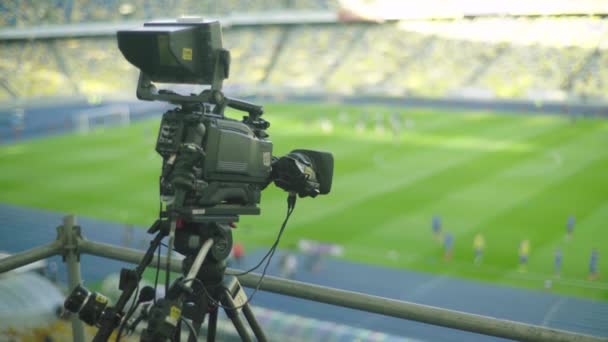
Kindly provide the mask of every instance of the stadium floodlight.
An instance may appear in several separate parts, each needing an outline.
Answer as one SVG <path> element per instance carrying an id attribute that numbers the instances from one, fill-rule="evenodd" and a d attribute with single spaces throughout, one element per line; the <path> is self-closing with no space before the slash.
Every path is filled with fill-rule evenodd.
<path id="1" fill-rule="evenodd" d="M 218 307 L 224 308 L 243 339 L 249 341 L 249 334 L 238 316 L 238 309 L 242 309 L 258 341 L 266 340 L 248 305 L 249 301 L 235 277 L 224 277 L 226 262 L 232 248 L 232 225 L 243 215 L 258 215 L 261 191 L 272 183 L 288 192 L 288 211 L 276 241 L 258 267 L 266 260 L 267 266 L 275 251 L 288 219 L 295 207 L 296 195 L 313 197 L 330 192 L 333 175 L 333 156 L 326 152 L 297 149 L 282 157 L 272 156 L 272 144 L 266 131 L 271 124 L 262 118 L 263 110 L 261 106 L 224 96 L 221 90 L 223 80 L 229 76 L 230 54 L 223 48 L 220 22 L 189 18 L 184 20 L 151 22 L 138 29 L 117 32 L 118 45 L 125 58 L 140 70 L 137 95 L 141 99 L 166 101 L 180 106 L 163 114 L 155 149 L 163 158 L 160 182 L 160 196 L 166 206 L 161 206 L 160 217 L 150 229 L 149 233 L 157 233 L 143 259 L 135 270 L 122 270 L 119 288 L 123 291 L 115 306 L 87 305 L 89 291 L 81 286 L 66 299 L 66 309 L 77 312 L 99 328 L 94 341 L 106 341 L 119 325 L 119 336 L 125 330 L 136 329 L 128 324 L 134 309 L 124 313 L 124 307 L 137 288 L 142 275 L 165 236 L 169 236 L 165 283 L 166 297 L 153 305 L 148 314 L 148 326 L 141 338 L 148 341 L 163 341 L 179 335 L 180 323 L 184 317 L 192 321 L 191 342 L 209 313 L 208 339 L 213 341 Z M 194 280 L 191 274 L 170 284 L 171 253 L 174 249 L 184 255 L 184 270 L 191 269 L 205 240 L 214 242 Z M 167 89 L 157 90 L 155 83 L 199 84 L 212 86 L 198 94 L 179 94 Z M 224 117 L 226 106 L 249 113 L 241 121 Z"/>

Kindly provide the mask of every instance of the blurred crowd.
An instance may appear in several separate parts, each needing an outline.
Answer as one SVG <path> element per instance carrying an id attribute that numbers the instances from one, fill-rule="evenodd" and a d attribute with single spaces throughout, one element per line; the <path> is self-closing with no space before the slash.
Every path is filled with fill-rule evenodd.
<path id="1" fill-rule="evenodd" d="M 268 25 L 224 28 L 224 45 L 232 51 L 231 78 L 225 83 L 232 93 L 269 93 L 286 92 L 298 94 L 387 95 L 395 96 L 496 98 L 565 101 L 569 100 L 586 101 L 605 100 L 608 91 L 608 42 L 608 19 L 587 16 L 562 18 L 484 18 L 438 21 L 418 21 L 375 23 L 348 23 L 280 26 Z M 126 62 L 118 51 L 114 37 L 103 38 L 67 39 L 18 42 L 0 41 L 0 101 L 21 98 L 81 95 L 92 97 L 114 94 L 134 95 L 138 71 Z M 302 7 L 314 8 L 328 5 L 324 1 L 302 0 Z M 300 1 L 285 1 L 286 6 L 300 6 Z M 248 5 L 259 4 L 263 7 L 266 1 L 245 1 Z M 175 1 L 185 6 L 188 1 Z M 83 11 L 93 16 L 96 11 Z"/>

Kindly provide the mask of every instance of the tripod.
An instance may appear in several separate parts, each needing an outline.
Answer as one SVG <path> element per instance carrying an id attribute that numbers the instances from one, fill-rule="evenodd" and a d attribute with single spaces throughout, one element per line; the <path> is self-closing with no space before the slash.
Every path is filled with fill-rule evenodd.
<path id="1" fill-rule="evenodd" d="M 148 326 L 142 334 L 142 341 L 179 341 L 181 334 L 181 324 L 182 318 L 191 320 L 192 324 L 188 342 L 197 341 L 197 336 L 203 324 L 208 312 L 209 316 L 207 335 L 207 341 L 215 341 L 217 327 L 218 309 L 222 308 L 231 320 L 240 337 L 244 341 L 253 341 L 240 315 L 241 309 L 258 342 L 267 340 L 248 303 L 247 297 L 236 277 L 232 276 L 225 277 L 226 261 L 232 246 L 232 232 L 229 224 L 212 221 L 203 223 L 187 222 L 177 232 L 175 240 L 175 250 L 187 256 L 183 261 L 184 277 L 176 280 L 167 291 L 166 297 L 155 304 L 150 311 Z"/>
<path id="2" fill-rule="evenodd" d="M 219 308 L 223 308 L 226 314 L 232 322 L 242 341 L 252 341 L 251 337 L 240 315 L 240 311 L 242 310 L 246 320 L 258 341 L 267 341 L 264 333 L 259 325 L 247 300 L 247 297 L 236 277 L 232 276 L 224 277 L 222 267 L 218 267 L 217 262 L 210 260 L 204 264 L 197 276 L 198 281 L 193 283 L 193 288 L 194 292 L 190 298 L 192 306 L 185 310 L 184 316 L 192 319 L 194 331 L 190 333 L 188 342 L 193 342 L 197 341 L 194 332 L 198 333 L 205 320 L 207 313 L 209 314 L 207 333 L 207 341 L 215 341 L 218 314 Z M 219 282 L 208 284 L 212 281 L 223 277 L 224 279 Z"/>

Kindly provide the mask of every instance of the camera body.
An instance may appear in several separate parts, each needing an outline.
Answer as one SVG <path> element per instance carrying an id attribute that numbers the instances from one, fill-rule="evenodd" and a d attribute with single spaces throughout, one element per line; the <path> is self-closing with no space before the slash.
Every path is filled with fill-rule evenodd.
<path id="1" fill-rule="evenodd" d="M 272 143 L 263 129 L 256 128 L 248 124 L 213 113 L 210 104 L 191 103 L 166 112 L 163 116 L 158 135 L 156 149 L 163 159 L 160 189 L 161 198 L 181 211 L 183 215 L 222 215 L 259 214 L 258 206 L 262 189 L 268 185 L 272 168 Z M 178 191 L 184 195 L 177 196 Z"/>

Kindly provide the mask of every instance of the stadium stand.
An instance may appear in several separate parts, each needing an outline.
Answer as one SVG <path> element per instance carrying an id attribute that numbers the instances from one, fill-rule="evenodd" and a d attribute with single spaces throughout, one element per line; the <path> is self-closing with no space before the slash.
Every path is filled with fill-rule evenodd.
<path id="1" fill-rule="evenodd" d="M 286 45 L 276 61 L 272 70 L 266 78 L 268 83 L 278 86 L 290 88 L 314 88 L 319 86 L 326 71 L 334 64 L 356 35 L 357 29 L 356 25 L 348 25 L 343 27 L 334 25 L 315 25 L 313 26 L 299 26 L 291 28 L 287 32 Z"/>
<path id="2" fill-rule="evenodd" d="M 280 38 L 282 36 L 283 30 L 277 27 L 271 27 L 249 28 L 245 27 L 225 30 L 224 35 L 225 45 L 231 52 L 232 63 L 230 69 L 230 83 L 245 86 L 251 86 L 260 82 L 265 76 L 268 71 L 273 52 L 279 44 Z"/>
<path id="3" fill-rule="evenodd" d="M 538 96 L 563 100 L 571 91 L 575 95 L 588 96 L 583 87 L 571 88 L 569 79 L 575 77 L 584 64 L 590 64 L 587 68 L 589 79 L 602 78 L 601 71 L 592 68 L 596 59 L 599 63 L 604 53 L 597 43 L 604 41 L 607 30 L 605 19 L 592 18 L 560 19 L 491 19 L 484 18 L 468 20 L 389 23 L 370 27 L 361 38 L 355 48 L 340 65 L 327 82 L 328 90 L 342 92 L 365 91 L 378 93 L 411 94 L 422 96 L 437 96 L 456 95 L 466 90 L 477 89 L 480 94 L 489 93 L 493 96 L 505 98 L 528 98 Z M 574 27 L 578 37 L 565 33 L 563 27 Z M 597 56 L 589 63 L 585 62 L 595 50 Z M 549 32 L 547 40 L 543 40 L 543 32 Z M 587 88 L 599 89 L 595 84 Z M 496 35 L 488 36 L 488 31 Z"/>
<path id="4" fill-rule="evenodd" d="M 258 92 L 315 92 L 347 95 L 360 94 L 429 97 L 460 97 L 571 101 L 592 101 L 605 99 L 608 88 L 608 71 L 601 67 L 608 61 L 608 19 L 590 16 L 573 17 L 489 17 L 442 20 L 391 21 L 382 23 L 340 22 L 329 24 L 263 25 L 224 27 L 225 44 L 232 52 L 231 76 L 227 84 L 232 92 L 250 94 Z M 0 86 L 0 101 L 39 96 L 83 95 L 89 97 L 117 94 L 132 94 L 138 73 L 120 55 L 113 37 L 93 38 L 0 42 L 0 75 L 4 76 Z M 86 10 L 75 6 L 70 13 L 83 21 L 119 20 L 108 15 L 112 2 L 91 2 L 81 6 L 97 6 L 106 10 Z M 197 5 L 184 1 L 177 1 L 173 10 L 187 12 L 207 6 L 211 12 L 221 13 L 224 5 Z M 286 8 L 326 8 L 332 6 L 327 2 L 306 1 L 285 1 Z M 271 5 L 261 0 L 249 2 L 234 1 L 225 7 L 263 9 Z M 44 9 L 34 10 L 35 5 L 19 14 L 21 18 L 56 18 L 57 14 L 47 15 Z M 154 5 L 145 7 L 148 12 L 142 18 L 166 16 L 172 12 Z M 15 22 L 3 12 L 5 22 Z M 78 11 L 86 12 L 88 17 L 78 17 Z"/>
<path id="5" fill-rule="evenodd" d="M 6 85 L 5 90 L 10 94 L 18 95 L 21 97 L 54 96 L 58 96 L 70 94 L 69 84 L 70 80 L 68 76 L 63 73 L 59 65 L 64 59 L 62 56 L 54 55 L 56 51 L 54 42 L 38 41 L 30 41 L 25 43 L 20 43 L 0 42 L 0 73 L 5 75 Z"/>
<path id="6" fill-rule="evenodd" d="M 573 92 L 582 96 L 594 98 L 605 98 L 608 93 L 608 71 L 605 66 L 608 65 L 608 55 L 604 49 L 602 53 L 600 50 L 596 50 L 590 57 L 588 61 L 584 66 L 583 69 L 573 82 L 572 87 Z"/>
<path id="7" fill-rule="evenodd" d="M 79 93 L 86 94 L 90 96 L 101 95 L 112 93 L 131 92 L 135 87 L 137 80 L 137 74 L 129 63 L 123 58 L 118 49 L 113 47 L 117 44 L 114 39 L 73 39 L 66 42 L 61 49 L 62 59 L 65 64 L 66 71 L 69 75 L 70 79 L 74 80 L 74 86 Z"/>

